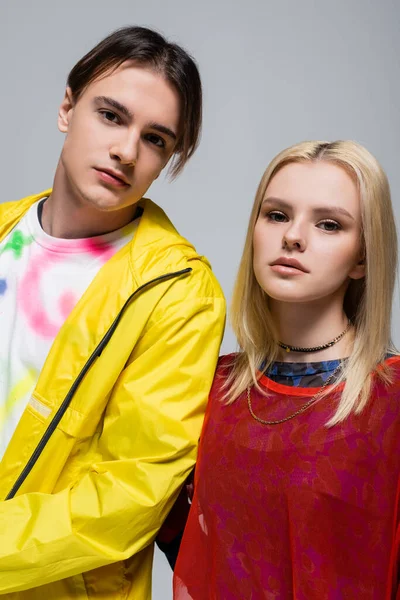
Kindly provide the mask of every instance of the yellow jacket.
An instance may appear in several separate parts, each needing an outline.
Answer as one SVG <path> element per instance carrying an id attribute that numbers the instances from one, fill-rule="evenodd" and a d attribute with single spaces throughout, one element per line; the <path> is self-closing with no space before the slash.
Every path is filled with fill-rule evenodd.
<path id="1" fill-rule="evenodd" d="M 13 600 L 46 600 L 99 598 L 150 599 L 153 540 L 196 460 L 197 444 L 223 331 L 225 310 L 223 294 L 207 263 L 186 240 L 180 237 L 162 210 L 149 200 L 142 200 L 143 214 L 133 240 L 102 267 L 62 327 L 53 344 L 32 396 L 0 464 L 0 595 Z M 32 203 L 49 194 L 49 190 L 17 202 L 0 205 L 0 240 L 15 226 Z"/>

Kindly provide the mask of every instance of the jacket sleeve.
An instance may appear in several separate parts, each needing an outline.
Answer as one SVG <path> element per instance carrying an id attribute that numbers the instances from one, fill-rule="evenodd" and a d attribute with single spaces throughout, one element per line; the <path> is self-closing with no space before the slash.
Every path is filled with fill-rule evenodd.
<path id="1" fill-rule="evenodd" d="M 209 391 L 214 373 L 224 326 L 225 302 L 220 293 L 212 297 L 187 297 L 171 306 L 167 302 L 144 334 L 116 385 L 107 406 L 102 433 L 97 440 L 96 459 L 88 465 L 87 472 L 69 487 L 54 494 L 27 493 L 0 503 L 0 594 L 27 589 L 55 581 L 130 557 L 152 542 L 167 515 L 196 460 L 197 446 Z"/>

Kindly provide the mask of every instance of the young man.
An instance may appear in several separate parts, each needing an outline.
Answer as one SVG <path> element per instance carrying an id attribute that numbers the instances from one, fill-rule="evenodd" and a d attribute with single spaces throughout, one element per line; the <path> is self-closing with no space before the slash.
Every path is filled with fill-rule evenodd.
<path id="1" fill-rule="evenodd" d="M 69 75 L 66 93 L 59 112 L 58 127 L 66 136 L 52 189 L 16 202 L 0 205 L 0 376 L 0 593 L 11 599 L 122 598 L 149 599 L 153 540 L 193 466 L 207 397 L 213 376 L 224 325 L 224 298 L 207 262 L 176 231 L 160 208 L 142 197 L 169 161 L 175 176 L 197 148 L 201 119 L 201 85 L 197 68 L 186 52 L 149 29 L 128 27 L 111 34 L 76 64 Z"/>

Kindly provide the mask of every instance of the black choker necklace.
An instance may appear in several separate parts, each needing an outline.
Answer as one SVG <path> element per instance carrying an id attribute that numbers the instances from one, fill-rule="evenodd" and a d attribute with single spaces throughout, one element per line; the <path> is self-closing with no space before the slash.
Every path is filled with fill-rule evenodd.
<path id="1" fill-rule="evenodd" d="M 298 347 L 289 345 L 282 342 L 278 341 L 278 346 L 285 350 L 287 352 L 297 352 L 308 353 L 317 352 L 325 349 L 332 346 L 338 342 L 349 330 L 351 326 L 350 319 L 344 331 L 332 340 L 329 342 L 319 346 L 306 348 L 302 347 Z"/>

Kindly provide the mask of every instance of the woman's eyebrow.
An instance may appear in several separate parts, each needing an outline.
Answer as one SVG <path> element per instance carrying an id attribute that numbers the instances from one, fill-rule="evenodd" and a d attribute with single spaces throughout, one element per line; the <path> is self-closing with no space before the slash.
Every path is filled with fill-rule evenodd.
<path id="1" fill-rule="evenodd" d="M 345 209 L 343 207 L 333 206 L 327 206 L 323 207 L 318 207 L 312 210 L 317 216 L 323 216 L 330 215 L 334 216 L 336 215 L 340 216 L 344 216 L 351 219 L 351 220 L 355 220 L 353 216 Z"/>
<path id="2" fill-rule="evenodd" d="M 262 205 L 267 205 L 271 204 L 272 205 L 277 206 L 280 208 L 288 210 L 293 208 L 292 204 L 289 202 L 279 198 L 275 197 L 268 197 L 263 200 Z"/>
<path id="3" fill-rule="evenodd" d="M 312 209 L 313 213 L 317 216 L 335 215 L 342 216 L 355 220 L 354 218 L 345 208 L 337 206 L 320 206 Z M 280 198 L 274 197 L 268 197 L 263 200 L 262 205 L 273 205 L 274 207 L 281 208 L 287 210 L 292 210 L 294 205 L 292 203 Z"/>

